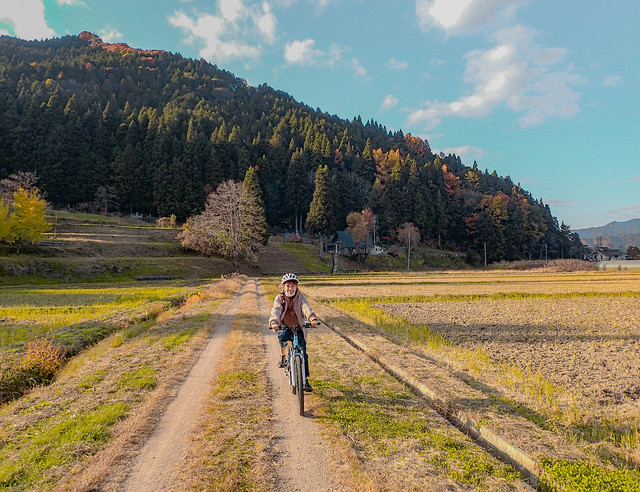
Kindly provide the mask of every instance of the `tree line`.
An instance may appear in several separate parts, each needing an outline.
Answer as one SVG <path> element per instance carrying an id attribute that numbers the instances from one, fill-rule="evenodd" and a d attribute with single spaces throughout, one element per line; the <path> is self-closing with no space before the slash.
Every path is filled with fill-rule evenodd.
<path id="1" fill-rule="evenodd" d="M 536 258 L 544 252 L 553 258 L 576 255 L 581 241 L 568 225 L 559 224 L 548 206 L 507 177 L 464 164 L 457 155 L 433 154 L 427 141 L 401 131 L 391 132 L 376 121 L 345 120 L 299 103 L 287 94 L 264 85 L 256 87 L 204 60 L 187 59 L 178 54 L 132 50 L 73 35 L 46 41 L 26 41 L 0 36 L 0 178 L 19 172 L 34 172 L 38 177 L 38 186 L 54 206 L 105 211 L 135 212 L 160 216 L 176 215 L 181 221 L 205 213 L 212 193 L 226 182 L 242 183 L 251 168 L 258 183 L 267 229 L 301 232 L 313 217 L 325 214 L 327 230 L 346 229 L 348 214 L 369 209 L 375 218 L 378 236 L 395 239 L 399 227 L 410 222 L 418 229 L 422 241 L 436 246 L 464 249 L 480 254 L 488 242 L 491 261 Z M 312 205 L 320 171 L 323 197 Z M 324 235 L 312 224 L 311 232 Z"/>

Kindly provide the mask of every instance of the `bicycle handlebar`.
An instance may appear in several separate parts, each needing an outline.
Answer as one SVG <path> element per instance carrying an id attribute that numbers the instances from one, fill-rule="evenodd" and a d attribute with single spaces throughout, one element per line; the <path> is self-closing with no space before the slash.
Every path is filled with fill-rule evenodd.
<path id="1" fill-rule="evenodd" d="M 282 325 L 281 325 L 276 329 L 278 330 L 289 329 L 292 331 L 298 331 L 303 328 L 307 328 L 307 329 L 311 327 L 311 323 L 307 322 L 302 326 L 297 326 L 289 327 Z M 313 326 L 317 326 L 321 324 L 320 320 L 316 320 L 314 325 Z"/>

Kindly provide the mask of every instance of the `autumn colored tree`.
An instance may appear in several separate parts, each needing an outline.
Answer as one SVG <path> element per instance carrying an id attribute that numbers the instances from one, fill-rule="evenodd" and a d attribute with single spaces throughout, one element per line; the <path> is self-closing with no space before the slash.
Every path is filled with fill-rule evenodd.
<path id="1" fill-rule="evenodd" d="M 13 201 L 10 208 L 10 214 L 8 220 L 8 229 L 7 241 L 18 246 L 18 251 L 23 244 L 32 244 L 44 238 L 46 232 L 50 230 L 51 226 L 45 219 L 46 204 L 45 200 L 41 198 L 39 191 L 26 191 L 21 188 L 13 194 Z"/>
<path id="2" fill-rule="evenodd" d="M 356 245 L 363 243 L 365 246 L 365 255 L 369 255 L 369 240 L 371 232 L 371 224 L 368 217 L 363 210 L 363 213 L 356 212 L 352 212 L 346 216 L 347 227 L 346 231 L 350 233 Z"/>
<path id="3" fill-rule="evenodd" d="M 398 241 L 402 244 L 406 246 L 410 246 L 414 248 L 418 246 L 420 242 L 420 234 L 419 230 L 412 222 L 406 222 L 397 229 L 396 233 L 396 237 Z"/>
<path id="4" fill-rule="evenodd" d="M 207 255 L 218 255 L 228 258 L 236 264 L 241 260 L 255 260 L 257 252 L 267 243 L 267 227 L 261 195 L 255 169 L 251 167 L 246 171 L 245 180 L 241 183 L 230 180 L 223 182 L 208 196 L 203 213 L 187 219 L 178 237 L 183 248 L 198 251 Z"/>

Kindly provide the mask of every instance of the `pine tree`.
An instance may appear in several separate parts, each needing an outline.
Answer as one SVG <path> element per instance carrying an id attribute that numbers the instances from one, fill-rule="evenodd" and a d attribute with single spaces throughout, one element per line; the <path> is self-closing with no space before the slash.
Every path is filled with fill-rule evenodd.
<path id="1" fill-rule="evenodd" d="M 242 184 L 240 216 L 241 226 L 241 242 L 244 250 L 244 254 L 249 261 L 256 261 L 257 253 L 268 243 L 268 231 L 261 191 L 255 168 L 249 166 Z"/>
<path id="2" fill-rule="evenodd" d="M 303 152 L 299 149 L 292 155 L 286 177 L 286 202 L 291 212 L 294 216 L 295 228 L 296 235 L 301 232 L 303 213 L 307 211 L 312 198 L 312 187 L 309 181 Z"/>
<path id="3" fill-rule="evenodd" d="M 328 165 L 318 167 L 315 179 L 315 189 L 306 222 L 306 228 L 307 232 L 313 235 L 319 235 L 323 243 L 336 232 L 336 212 L 335 201 L 331 187 L 331 180 Z M 325 245 L 321 244 L 320 257 L 322 257 Z"/>

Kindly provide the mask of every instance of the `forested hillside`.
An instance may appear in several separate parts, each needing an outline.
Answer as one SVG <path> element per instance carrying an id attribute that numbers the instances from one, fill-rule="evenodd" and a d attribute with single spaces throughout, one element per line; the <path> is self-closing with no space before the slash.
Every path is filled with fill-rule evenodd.
<path id="1" fill-rule="evenodd" d="M 100 204 L 101 209 L 184 218 L 203 211 L 206 195 L 226 179 L 242 180 L 249 165 L 256 167 L 263 195 L 267 220 L 272 229 L 294 229 L 297 224 L 303 224 L 313 195 L 315 173 L 320 165 L 329 167 L 336 230 L 344 228 L 347 214 L 370 207 L 377 217 L 378 235 L 393 237 L 399 225 L 410 221 L 418 227 L 422 240 L 431 244 L 483 252 L 485 242 L 490 261 L 539 257 L 544 250 L 549 257 L 568 257 L 580 240 L 565 225 L 559 226 L 549 207 L 506 177 L 464 165 L 456 155 L 434 155 L 426 141 L 401 132 L 390 132 L 378 122 L 347 121 L 301 104 L 285 93 L 263 85 L 256 87 L 205 61 L 189 59 L 168 52 L 135 50 L 123 44 L 108 44 L 89 33 L 38 42 L 0 36 L 0 179 L 20 171 L 35 172 L 39 187 L 54 206 L 88 210 Z"/>

